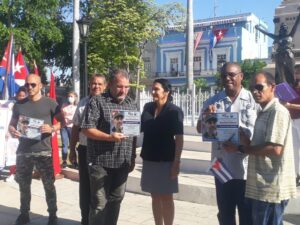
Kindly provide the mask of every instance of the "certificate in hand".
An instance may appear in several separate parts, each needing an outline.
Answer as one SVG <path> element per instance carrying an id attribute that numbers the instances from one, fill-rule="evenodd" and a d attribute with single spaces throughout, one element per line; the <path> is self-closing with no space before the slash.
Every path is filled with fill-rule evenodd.
<path id="1" fill-rule="evenodd" d="M 21 137 L 30 139 L 41 140 L 41 134 L 40 127 L 44 124 L 44 120 L 33 118 L 21 115 L 20 114 L 17 126 L 17 130 L 21 133 Z"/>
<path id="2" fill-rule="evenodd" d="M 140 133 L 140 123 L 141 125 L 140 113 L 139 111 L 123 110 L 113 110 L 111 116 L 111 120 L 110 129 L 111 133 L 114 132 L 122 133 L 126 136 L 138 136 Z"/>
<path id="3" fill-rule="evenodd" d="M 237 144 L 239 143 L 239 114 L 236 112 L 225 112 L 221 113 L 203 113 L 202 116 L 202 140 L 205 141 L 220 141 L 218 142 L 230 141 Z"/>

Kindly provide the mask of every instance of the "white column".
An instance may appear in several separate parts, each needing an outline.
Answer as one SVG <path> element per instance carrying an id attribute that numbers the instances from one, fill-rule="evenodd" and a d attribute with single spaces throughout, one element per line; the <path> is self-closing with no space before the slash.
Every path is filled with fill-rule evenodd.
<path id="1" fill-rule="evenodd" d="M 80 17 L 79 0 L 74 0 L 73 3 L 74 6 L 73 11 L 73 37 L 72 56 L 72 72 L 73 78 L 74 90 L 78 95 L 78 99 L 80 99 L 80 50 L 79 46 L 80 42 L 80 35 L 78 25 L 76 21 L 80 19 Z"/>

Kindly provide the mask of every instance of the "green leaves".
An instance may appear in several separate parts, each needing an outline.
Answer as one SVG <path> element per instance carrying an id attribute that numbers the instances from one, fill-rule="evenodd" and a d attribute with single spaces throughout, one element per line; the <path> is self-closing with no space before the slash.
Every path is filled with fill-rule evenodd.
<path id="1" fill-rule="evenodd" d="M 21 47 L 27 62 L 32 71 L 32 63 L 35 59 L 42 72 L 42 68 L 46 65 L 51 65 L 55 64 L 63 69 L 71 66 L 71 59 L 69 63 L 65 59 L 71 56 L 69 51 L 66 49 L 71 47 L 71 39 L 69 37 L 72 33 L 72 29 L 67 29 L 67 23 L 63 19 L 66 14 L 65 10 L 71 2 L 70 0 L 45 0 L 3 0 L 0 6 L 0 43 L 1 55 L 9 38 L 11 31 L 14 35 L 15 41 L 15 50 L 17 51 L 19 47 Z"/>
<path id="2" fill-rule="evenodd" d="M 181 16 L 183 13 L 183 9 L 177 4 L 171 4 L 167 6 L 159 7 L 150 1 L 136 0 L 117 0 L 119 1 L 104 0 L 100 1 L 92 0 L 90 3 L 90 13 L 94 19 L 89 40 L 89 68 L 93 71 L 96 67 L 100 71 L 106 71 L 111 67 L 116 67 L 123 68 L 135 75 L 142 62 L 140 59 L 146 43 L 150 41 L 154 41 L 162 35 L 162 31 L 166 30 L 171 21 L 174 23 L 178 23 L 178 17 L 175 22 L 174 18 L 178 11 Z M 101 65 L 95 65 L 101 61 Z"/>
<path id="3" fill-rule="evenodd" d="M 249 83 L 253 75 L 257 73 L 259 71 L 263 69 L 266 65 L 267 64 L 263 61 L 256 59 L 252 60 L 248 59 L 241 61 L 241 68 L 244 74 L 244 78 L 242 82 L 242 83 L 245 88 L 249 88 Z"/>

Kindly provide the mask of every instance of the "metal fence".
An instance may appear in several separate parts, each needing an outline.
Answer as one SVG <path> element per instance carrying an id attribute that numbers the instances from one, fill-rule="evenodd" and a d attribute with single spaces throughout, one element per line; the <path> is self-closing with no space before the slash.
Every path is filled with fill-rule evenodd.
<path id="1" fill-rule="evenodd" d="M 180 93 L 178 92 L 173 94 L 173 103 L 178 106 L 183 110 L 184 114 L 184 124 L 187 125 L 191 126 L 191 125 L 195 126 L 197 121 L 204 102 L 207 99 L 215 93 L 212 89 L 209 93 L 209 91 L 203 92 L 200 91 L 194 95 L 194 99 L 193 99 L 191 94 L 185 93 Z M 151 92 L 146 91 L 142 91 L 141 93 L 140 91 L 140 96 L 139 106 L 141 111 L 142 111 L 145 104 L 152 101 L 152 96 Z M 194 113 L 192 112 L 193 107 L 194 108 Z"/>

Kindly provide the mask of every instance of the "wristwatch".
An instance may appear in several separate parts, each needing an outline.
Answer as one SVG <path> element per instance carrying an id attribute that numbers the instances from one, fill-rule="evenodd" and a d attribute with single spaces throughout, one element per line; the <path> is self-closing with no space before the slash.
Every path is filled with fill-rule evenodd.
<path id="1" fill-rule="evenodd" d="M 245 150 L 244 145 L 238 145 L 238 151 L 241 153 L 245 153 Z"/>

